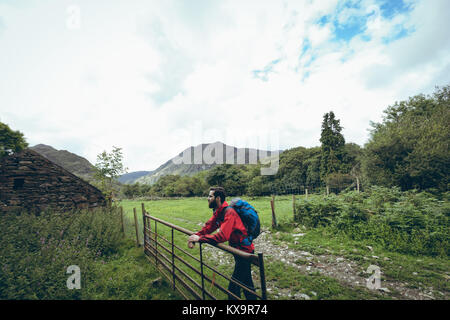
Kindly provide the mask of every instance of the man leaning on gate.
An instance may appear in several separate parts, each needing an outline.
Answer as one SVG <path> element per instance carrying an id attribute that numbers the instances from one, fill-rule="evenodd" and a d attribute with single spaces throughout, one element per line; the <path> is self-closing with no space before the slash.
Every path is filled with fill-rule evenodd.
<path id="1" fill-rule="evenodd" d="M 193 248 L 195 242 L 215 244 L 229 241 L 230 246 L 251 254 L 254 254 L 254 245 L 248 235 L 247 229 L 237 211 L 225 201 L 226 196 L 224 188 L 220 187 L 211 187 L 208 198 L 209 208 L 213 209 L 213 214 L 202 229 L 188 238 L 188 244 L 189 248 Z M 232 279 L 241 283 L 253 291 L 255 290 L 251 275 L 251 262 L 247 259 L 234 255 L 235 262 L 235 266 Z M 228 290 L 237 296 L 241 298 L 241 287 L 230 280 Z M 243 290 L 247 300 L 256 300 L 256 296 L 246 290 Z M 218 227 L 220 232 L 212 234 Z M 233 301 L 234 297 L 229 294 L 229 299 Z"/>

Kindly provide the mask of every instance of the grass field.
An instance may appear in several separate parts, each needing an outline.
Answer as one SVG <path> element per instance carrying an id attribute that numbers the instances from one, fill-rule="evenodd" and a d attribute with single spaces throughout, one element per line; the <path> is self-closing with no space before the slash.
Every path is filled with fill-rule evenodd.
<path id="1" fill-rule="evenodd" d="M 197 231 L 201 228 L 200 223 L 202 224 L 208 220 L 212 215 L 212 211 L 208 207 L 207 199 L 195 197 L 191 198 L 185 198 L 166 200 L 144 201 L 139 201 L 125 200 L 120 203 L 124 209 L 129 223 L 133 223 L 133 208 L 137 209 L 139 223 L 142 223 L 141 204 L 143 202 L 147 211 L 154 216 L 167 221 L 184 227 L 193 231 Z M 275 206 L 277 222 L 283 226 L 293 221 L 293 215 L 292 196 L 281 196 L 276 198 Z M 262 227 L 270 228 L 272 224 L 272 217 L 270 201 L 272 197 L 259 197 L 257 198 L 246 198 L 258 211 Z M 128 232 L 133 232 L 132 228 L 127 228 Z"/>
<path id="2" fill-rule="evenodd" d="M 153 216 L 195 232 L 201 229 L 202 225 L 211 217 L 212 211 L 208 208 L 208 204 L 206 198 L 182 198 L 178 199 L 149 201 L 144 201 L 145 209 Z M 137 210 L 138 227 L 140 239 L 142 243 L 142 216 L 141 205 L 142 201 L 124 201 L 120 204 L 123 206 L 125 214 L 125 229 L 128 237 L 136 239 L 134 224 L 133 207 Z M 252 204 L 258 207 L 261 222 L 263 227 L 267 228 L 272 225 L 271 218 L 270 196 L 262 198 L 252 199 Z M 286 214 L 277 217 L 282 224 L 286 224 L 287 220 L 292 219 L 292 202 L 288 201 L 287 197 L 283 197 L 283 201 L 279 201 L 277 209 Z M 214 256 L 205 254 L 205 262 L 230 277 L 233 270 L 231 265 L 218 264 Z M 186 249 L 187 236 L 177 232 L 175 238 L 175 243 L 179 246 Z M 158 225 L 158 233 L 164 234 L 167 239 L 170 239 L 169 229 L 165 227 Z M 213 287 L 210 287 L 211 292 L 217 297 L 221 299 L 225 299 L 226 295 Z M 227 288 L 228 282 L 220 277 L 215 277 L 216 282 Z M 182 269 L 187 272 L 196 280 L 200 283 L 201 279 L 187 268 Z M 199 252 L 196 248 L 195 250 L 189 250 L 194 256 L 199 257 Z M 212 279 L 214 275 L 212 271 L 206 270 L 206 274 Z M 187 258 L 185 254 L 179 253 L 183 258 Z M 255 283 L 256 288 L 260 288 L 259 283 Z M 186 259 L 189 263 L 193 263 L 193 260 Z M 289 205 L 291 209 L 289 214 Z M 291 217 L 287 217 L 290 213 Z"/>
<path id="3" fill-rule="evenodd" d="M 315 228 L 307 229 L 300 241 L 292 236 L 301 226 L 293 222 L 293 213 L 292 196 L 277 196 L 275 203 L 276 218 L 279 226 L 273 231 L 272 226 L 272 215 L 270 203 L 271 197 L 246 198 L 258 211 L 263 229 L 270 230 L 273 243 L 280 246 L 285 245 L 293 250 L 305 250 L 315 255 L 327 254 L 341 257 L 358 265 L 363 271 L 371 264 L 377 264 L 382 268 L 383 272 L 381 280 L 395 282 L 413 289 L 421 289 L 425 292 L 433 291 L 435 299 L 445 299 L 449 293 L 448 278 L 449 264 L 446 258 L 420 257 L 386 251 L 383 247 L 372 246 L 370 251 L 364 242 L 351 240 L 331 233 L 326 228 Z M 312 299 L 409 299 L 393 289 L 388 294 L 375 290 L 370 290 L 364 287 L 350 286 L 333 277 L 323 275 L 316 272 L 303 273 L 292 267 L 281 262 L 276 258 L 265 257 L 266 281 L 272 288 L 268 293 L 268 299 L 289 299 L 300 293 L 304 293 Z M 181 198 L 166 200 L 142 201 L 125 200 L 121 202 L 125 213 L 125 228 L 128 237 L 135 238 L 133 208 L 137 208 L 140 239 L 142 243 L 142 225 L 141 202 L 151 215 L 185 228 L 192 231 L 198 231 L 211 216 L 212 212 L 208 207 L 206 198 Z M 218 264 L 213 255 L 208 261 L 226 274 L 231 275 L 232 271 L 232 265 Z M 176 244 L 183 248 L 187 248 L 186 244 L 187 236 L 178 233 L 175 237 Z M 157 230 L 162 232 L 170 239 L 169 231 Z M 296 201 L 302 201 L 303 196 L 297 196 Z M 191 252 L 198 256 L 198 249 Z M 218 294 L 219 299 L 226 296 Z M 223 281 L 225 288 L 227 283 Z M 300 264 L 304 262 L 297 260 Z"/>
<path id="4" fill-rule="evenodd" d="M 131 300 L 174 300 L 182 298 L 177 292 L 173 292 L 169 282 L 159 280 L 161 276 L 155 266 L 148 263 L 140 248 L 138 248 L 131 238 L 124 239 L 120 226 L 120 216 L 118 210 L 98 209 L 98 210 L 70 212 L 44 211 L 37 215 L 28 213 L 27 211 L 2 213 L 0 217 L 0 300 Z M 66 271 L 72 265 L 77 266 L 80 273 L 80 285 L 75 291 L 67 287 L 68 275 Z"/>

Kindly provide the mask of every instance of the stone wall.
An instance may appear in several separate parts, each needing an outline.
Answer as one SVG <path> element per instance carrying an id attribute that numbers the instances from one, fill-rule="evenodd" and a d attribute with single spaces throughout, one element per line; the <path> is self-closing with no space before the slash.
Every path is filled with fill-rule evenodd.
<path id="1" fill-rule="evenodd" d="M 0 160 L 0 211 L 8 210 L 25 209 L 32 211 L 41 210 L 51 207 L 58 209 L 67 210 L 78 208 L 92 208 L 106 205 L 106 201 L 100 190 L 81 179 L 32 150 L 28 149 L 6 157 Z"/>

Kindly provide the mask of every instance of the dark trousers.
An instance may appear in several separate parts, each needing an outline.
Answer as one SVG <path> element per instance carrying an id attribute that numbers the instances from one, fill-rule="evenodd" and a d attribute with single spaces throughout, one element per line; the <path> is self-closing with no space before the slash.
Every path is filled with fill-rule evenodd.
<path id="1" fill-rule="evenodd" d="M 238 282 L 247 287 L 251 290 L 255 291 L 254 286 L 251 275 L 251 264 L 249 260 L 244 259 L 234 255 L 235 263 L 235 268 L 232 277 L 232 279 Z M 241 298 L 241 289 L 242 289 L 247 300 L 256 300 L 256 296 L 243 289 L 238 285 L 230 281 L 228 288 L 228 290 L 237 296 Z M 235 300 L 236 298 L 228 294 L 228 300 Z"/>

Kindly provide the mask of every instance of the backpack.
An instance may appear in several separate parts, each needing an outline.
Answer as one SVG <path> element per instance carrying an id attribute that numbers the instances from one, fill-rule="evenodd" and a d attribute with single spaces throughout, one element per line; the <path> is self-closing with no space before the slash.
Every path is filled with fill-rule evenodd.
<path id="1" fill-rule="evenodd" d="M 238 214 L 247 230 L 248 237 L 241 242 L 245 245 L 251 245 L 252 241 L 257 238 L 260 233 L 260 222 L 258 214 L 254 207 L 247 202 L 239 198 L 234 198 L 230 203 L 229 207 L 232 207 Z"/>

